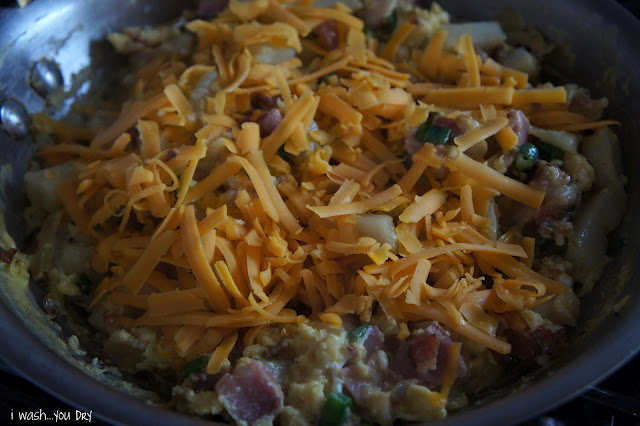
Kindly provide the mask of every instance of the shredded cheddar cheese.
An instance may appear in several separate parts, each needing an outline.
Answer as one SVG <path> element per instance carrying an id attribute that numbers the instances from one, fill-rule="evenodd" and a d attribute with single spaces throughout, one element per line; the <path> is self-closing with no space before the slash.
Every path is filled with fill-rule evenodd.
<path id="1" fill-rule="evenodd" d="M 581 131 L 620 123 L 594 119 L 568 109 L 565 87 L 532 87 L 527 74 L 482 57 L 475 51 L 472 36 L 463 33 L 452 51 L 446 47 L 447 32 L 437 27 L 420 47 L 411 41 L 418 28 L 409 21 L 402 22 L 384 43 L 367 36 L 363 22 L 342 5 L 319 9 L 307 1 L 256 0 L 247 2 L 231 1 L 228 9 L 210 21 L 196 20 L 186 26 L 199 40 L 188 57 L 176 55 L 152 62 L 134 76 L 141 84 L 113 123 L 102 129 L 73 128 L 42 118 L 39 122 L 65 141 L 40 148 L 39 156 L 51 166 L 68 162 L 76 165 L 73 174 L 62 181 L 57 190 L 68 220 L 97 241 L 92 266 L 103 280 L 94 292 L 91 308 L 103 302 L 136 308 L 144 314 L 122 320 L 129 327 L 158 327 L 179 365 L 206 353 L 206 373 L 218 373 L 236 344 L 251 345 L 267 324 L 300 324 L 312 318 L 340 330 L 349 314 L 367 321 L 377 309 L 398 322 L 402 341 L 410 336 L 409 321 L 436 320 L 455 333 L 501 354 L 509 354 L 512 346 L 495 332 L 498 314 L 529 309 L 571 291 L 565 285 L 534 270 L 536 239 L 516 233 L 502 234 L 494 205 L 503 196 L 534 210 L 544 205 L 545 187 L 530 185 L 499 167 L 498 160 L 513 159 L 522 142 L 509 114 L 516 109 L 527 114 L 532 124 L 550 130 Z M 447 348 L 441 390 L 431 395 L 437 406 L 444 405 L 455 381 L 462 348 L 457 341 Z M 434 140 L 414 140 L 419 146 L 408 149 L 418 128 L 429 120 L 444 120 L 453 135 L 438 146 Z M 335 27 L 336 49 L 325 49 L 312 31 L 325 21 Z M 372 228 L 365 222 L 380 219 Z"/>

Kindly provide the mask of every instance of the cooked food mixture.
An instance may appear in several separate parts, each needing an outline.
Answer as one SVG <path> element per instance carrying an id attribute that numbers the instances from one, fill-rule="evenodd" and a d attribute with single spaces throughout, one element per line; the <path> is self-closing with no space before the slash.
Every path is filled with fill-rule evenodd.
<path id="1" fill-rule="evenodd" d="M 498 22 L 450 23 L 450 16 L 434 2 L 427 11 L 404 1 L 324 2 L 276 0 L 231 1 L 223 12 L 206 0 L 178 22 L 155 28 L 129 28 L 108 37 L 117 51 L 130 57 L 131 71 L 118 91 L 130 90 L 117 116 L 98 108 L 87 125 L 73 126 L 42 116 L 35 117 L 44 141 L 25 179 L 29 222 L 36 235 L 30 262 L 31 277 L 47 283 L 46 312 L 56 315 L 56 303 L 71 299 L 88 310 L 94 341 L 102 342 L 99 358 L 130 377 L 144 375 L 171 382 L 168 404 L 178 410 L 242 424 L 392 424 L 398 421 L 430 421 L 469 404 L 524 366 L 543 364 L 564 349 L 567 328 L 576 325 L 581 294 L 592 289 L 606 260 L 606 236 L 619 222 L 626 202 L 616 137 L 609 128 L 618 122 L 601 119 L 606 100 L 591 99 L 588 91 L 573 85 L 557 86 L 540 79 L 540 57 L 552 47 L 539 38 L 511 46 Z"/>

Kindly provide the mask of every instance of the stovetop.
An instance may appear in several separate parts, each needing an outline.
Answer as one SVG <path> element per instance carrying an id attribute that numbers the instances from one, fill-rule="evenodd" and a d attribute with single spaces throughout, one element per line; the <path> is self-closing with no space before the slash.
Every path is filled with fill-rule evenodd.
<path id="1" fill-rule="evenodd" d="M 522 426 L 640 426 L 640 355 L 638 355 L 607 379 L 590 389 L 581 396 L 559 407 L 523 424 Z"/>

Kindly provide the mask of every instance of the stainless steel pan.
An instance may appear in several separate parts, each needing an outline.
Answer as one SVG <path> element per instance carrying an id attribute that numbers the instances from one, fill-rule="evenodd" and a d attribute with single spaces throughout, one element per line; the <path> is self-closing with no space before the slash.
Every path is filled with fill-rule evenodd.
<path id="1" fill-rule="evenodd" d="M 463 19 L 490 19 L 510 8 L 516 11 L 526 22 L 539 28 L 550 38 L 563 42 L 574 55 L 566 54 L 555 64 L 558 74 L 591 89 L 597 95 L 607 96 L 610 101 L 609 115 L 623 122 L 619 135 L 624 151 L 623 164 L 628 179 L 629 209 L 622 225 L 612 238 L 616 243 L 610 251 L 612 259 L 599 286 L 584 300 L 580 325 L 571 335 L 571 344 L 564 354 L 549 366 L 510 386 L 502 388 L 477 406 L 470 407 L 446 419 L 442 424 L 511 424 L 533 416 L 581 393 L 588 386 L 608 375 L 634 354 L 640 346 L 640 258 L 637 252 L 640 230 L 634 219 L 640 216 L 640 167 L 636 166 L 640 155 L 640 80 L 636 77 L 640 64 L 640 23 L 613 1 L 596 0 L 540 2 L 536 0 L 488 0 L 481 2 L 466 0 L 446 0 L 441 5 L 456 17 Z M 158 23 L 176 16 L 187 4 L 170 0 L 37 0 L 23 9 L 13 7 L 0 10 L 0 116 L 5 131 L 0 134 L 1 177 L 0 200 L 9 232 L 22 248 L 26 242 L 21 213 L 24 206 L 21 184 L 26 162 L 34 148 L 28 132 L 28 114 L 45 109 L 54 112 L 65 108 L 47 106 L 41 95 L 61 84 L 69 90 L 74 82 L 73 75 L 92 65 L 95 79 L 109 78 L 117 61 L 99 42 L 107 32 L 129 25 Z M 4 343 L 0 349 L 0 357 L 27 378 L 71 405 L 93 412 L 103 419 L 116 423 L 155 424 L 197 423 L 202 421 L 147 404 L 143 399 L 130 395 L 136 390 L 115 376 L 90 366 L 92 357 L 71 350 L 65 342 L 69 331 L 51 324 L 40 311 L 37 287 L 19 289 L 3 281 L 0 285 L 0 335 Z M 29 82 L 30 72 L 35 72 L 37 92 Z M 86 84 L 79 93 L 91 88 Z"/>

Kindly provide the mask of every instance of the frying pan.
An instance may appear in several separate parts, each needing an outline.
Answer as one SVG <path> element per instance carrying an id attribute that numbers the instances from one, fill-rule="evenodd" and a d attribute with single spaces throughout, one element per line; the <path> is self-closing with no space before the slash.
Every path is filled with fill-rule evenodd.
<path id="1" fill-rule="evenodd" d="M 583 301 L 579 326 L 570 333 L 570 343 L 562 355 L 548 365 L 507 386 L 503 386 L 481 401 L 435 424 L 512 424 L 534 416 L 580 394 L 589 386 L 611 373 L 633 355 L 640 346 L 640 260 L 637 249 L 640 238 L 640 227 L 634 226 L 640 205 L 640 169 L 635 162 L 640 156 L 640 132 L 637 122 L 640 117 L 640 79 L 635 78 L 640 67 L 640 27 L 637 20 L 613 1 L 596 0 L 540 2 L 536 0 L 446 0 L 441 5 L 460 20 L 492 19 L 509 9 L 562 45 L 564 53 L 551 68 L 556 76 L 589 88 L 595 96 L 608 96 L 610 103 L 607 115 L 623 122 L 618 133 L 623 149 L 623 166 L 627 178 L 628 210 L 621 226 L 610 237 L 610 261 L 599 284 Z M 45 103 L 43 95 L 61 89 L 82 95 L 96 89 L 92 81 L 109 81 L 119 61 L 100 41 L 107 33 L 130 25 L 157 24 L 178 16 L 187 3 L 168 0 L 36 0 L 24 8 L 10 7 L 0 10 L 0 119 L 5 131 L 0 132 L 0 199 L 7 229 L 21 249 L 27 244 L 22 214 L 25 203 L 22 188 L 22 176 L 35 147 L 29 132 L 29 114 L 44 110 L 55 115 L 64 114 L 71 102 Z M 4 279 L 0 282 L 0 357 L 23 376 L 62 400 L 112 423 L 143 424 L 197 424 L 205 421 L 147 404 L 150 394 L 137 386 L 126 382 L 114 372 L 100 367 L 91 354 L 67 344 L 71 330 L 47 320 L 39 306 L 41 295 L 35 283 L 23 289 Z"/>

